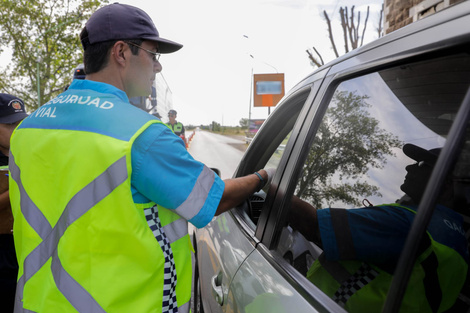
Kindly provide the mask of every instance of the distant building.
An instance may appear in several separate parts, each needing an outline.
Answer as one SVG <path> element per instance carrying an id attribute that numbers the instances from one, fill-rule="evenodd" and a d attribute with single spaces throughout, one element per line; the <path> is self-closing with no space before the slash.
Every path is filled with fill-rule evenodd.
<path id="1" fill-rule="evenodd" d="M 157 112 L 163 117 L 167 116 L 168 111 L 173 108 L 172 92 L 167 83 L 164 77 L 160 72 L 156 76 L 152 89 L 152 94 L 146 97 L 134 97 L 129 99 L 132 104 L 152 114 Z"/>
<path id="2" fill-rule="evenodd" d="M 447 7 L 466 0 L 411 0 L 407 1 L 399 0 L 384 0 L 384 15 L 385 19 L 384 28 L 385 35 L 418 20 L 435 13 Z"/>

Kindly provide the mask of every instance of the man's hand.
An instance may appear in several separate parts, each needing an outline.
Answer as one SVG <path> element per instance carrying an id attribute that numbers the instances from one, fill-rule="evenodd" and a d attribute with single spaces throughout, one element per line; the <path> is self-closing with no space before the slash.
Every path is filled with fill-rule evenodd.
<path id="1" fill-rule="evenodd" d="M 225 186 L 224 192 L 220 201 L 215 215 L 218 215 L 238 205 L 247 199 L 251 195 L 255 192 L 259 190 L 260 186 L 260 178 L 255 174 L 249 174 L 247 176 L 224 180 Z M 263 188 L 269 188 L 270 183 L 275 169 L 270 169 L 266 170 L 262 169 L 257 172 L 262 177 L 265 182 Z"/>
<path id="2" fill-rule="evenodd" d="M 264 170 L 266 173 L 267 174 L 266 183 L 263 187 L 262 190 L 267 193 L 269 189 L 274 175 L 275 175 L 276 171 L 276 169 L 274 168 L 267 168 L 269 169 L 264 169 Z"/>

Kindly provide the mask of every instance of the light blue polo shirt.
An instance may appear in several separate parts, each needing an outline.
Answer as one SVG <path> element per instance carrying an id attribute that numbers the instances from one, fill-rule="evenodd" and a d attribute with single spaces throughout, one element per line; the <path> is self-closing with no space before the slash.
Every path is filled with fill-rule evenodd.
<path id="1" fill-rule="evenodd" d="M 170 210 L 174 210 L 181 216 L 197 227 L 203 227 L 213 218 L 223 193 L 225 185 L 223 181 L 201 162 L 197 161 L 188 153 L 182 140 L 171 131 L 164 123 L 154 123 L 142 132 L 135 140 L 131 149 L 131 162 L 132 166 L 131 183 L 131 190 L 134 202 L 141 203 L 154 202 Z M 127 141 L 146 123 L 157 118 L 130 104 L 126 94 L 121 90 L 109 84 L 85 80 L 74 80 L 66 92 L 53 99 L 31 114 L 20 127 L 35 127 L 55 129 L 70 129 L 80 131 L 88 131 L 102 134 Z"/>
<path id="2" fill-rule="evenodd" d="M 337 223 L 340 229 L 335 229 L 333 219 L 338 209 L 324 209 L 316 210 L 323 249 L 328 260 L 334 261 L 345 260 L 358 260 L 372 263 L 392 272 L 397 263 L 416 214 L 404 208 L 392 205 L 382 205 L 373 207 L 350 209 L 339 209 L 346 214 L 341 214 L 342 222 Z M 427 229 L 428 233 L 434 240 L 455 250 L 468 262 L 469 258 L 462 217 L 451 209 L 437 204 Z M 407 207 L 416 213 L 417 207 L 409 205 Z M 342 234 L 345 236 L 339 236 L 335 234 Z M 343 258 L 342 255 L 350 257 Z"/>

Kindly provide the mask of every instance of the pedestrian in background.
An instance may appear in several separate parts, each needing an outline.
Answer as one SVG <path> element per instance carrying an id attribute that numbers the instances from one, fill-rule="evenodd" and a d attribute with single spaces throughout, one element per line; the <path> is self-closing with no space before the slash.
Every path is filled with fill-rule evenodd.
<path id="1" fill-rule="evenodd" d="M 197 227 L 203 227 L 215 217 L 244 201 L 248 196 L 268 183 L 272 174 L 264 170 L 244 177 L 222 181 L 212 170 L 192 158 L 180 140 L 160 120 L 130 104 L 128 98 L 150 94 L 155 75 L 162 70 L 160 55 L 177 51 L 182 45 L 161 37 L 149 16 L 141 9 L 128 5 L 114 3 L 101 8 L 90 17 L 80 35 L 84 53 L 86 80 L 74 80 L 68 90 L 35 111 L 15 131 L 11 140 L 10 172 L 11 200 L 15 220 L 14 235 L 20 269 L 15 303 L 17 311 L 56 312 L 189 312 L 192 274 L 190 240 L 187 227 L 188 221 Z"/>
<path id="2" fill-rule="evenodd" d="M 15 128 L 27 115 L 23 101 L 19 97 L 4 93 L 0 93 L 0 303 L 2 312 L 13 312 L 14 301 L 18 269 L 18 264 L 16 258 L 12 232 L 13 228 L 13 217 L 10 204 L 8 182 L 8 158 L 10 146 L 10 138 Z"/>

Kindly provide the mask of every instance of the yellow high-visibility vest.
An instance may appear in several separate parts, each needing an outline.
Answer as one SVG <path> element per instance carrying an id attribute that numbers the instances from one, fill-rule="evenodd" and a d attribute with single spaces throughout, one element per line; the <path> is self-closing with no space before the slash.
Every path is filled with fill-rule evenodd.
<path id="1" fill-rule="evenodd" d="M 152 203 L 140 204 L 134 203 L 131 191 L 131 148 L 135 138 L 153 123 L 161 123 L 148 114 L 136 114 L 130 106 L 119 109 L 121 114 L 129 114 L 129 124 L 125 125 L 125 137 L 122 124 L 105 129 L 110 133 L 93 131 L 95 124 L 91 123 L 80 128 L 71 122 L 54 129 L 40 127 L 32 123 L 25 123 L 15 130 L 11 140 L 10 171 L 10 194 L 14 219 L 14 234 L 19 270 L 15 312 L 165 312 L 177 305 L 180 313 L 189 312 L 192 273 L 190 240 L 187 231 L 187 222 L 175 213 Z M 106 111 L 96 109 L 94 120 L 99 121 L 106 117 Z M 61 142 L 61 147 L 71 147 L 56 151 L 56 142 Z"/>

